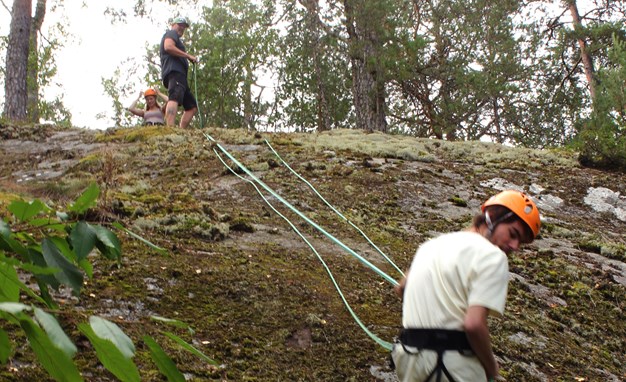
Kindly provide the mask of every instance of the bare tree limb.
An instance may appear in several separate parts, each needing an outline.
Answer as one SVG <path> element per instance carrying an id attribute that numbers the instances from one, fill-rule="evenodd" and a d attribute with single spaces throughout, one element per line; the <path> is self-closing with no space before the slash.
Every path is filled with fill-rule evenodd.
<path id="1" fill-rule="evenodd" d="M 10 15 L 12 15 L 12 10 L 7 6 L 3 0 L 0 0 L 0 2 L 5 9 L 7 10 Z"/>

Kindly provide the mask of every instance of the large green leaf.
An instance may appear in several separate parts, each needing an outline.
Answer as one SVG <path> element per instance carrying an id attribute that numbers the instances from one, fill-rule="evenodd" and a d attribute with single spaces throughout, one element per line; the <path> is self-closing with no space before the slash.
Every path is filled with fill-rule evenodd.
<path id="1" fill-rule="evenodd" d="M 79 260 L 79 264 L 80 268 L 84 270 L 87 275 L 89 279 L 93 278 L 93 267 L 92 263 L 90 263 L 88 259 L 84 259 L 80 261 Z"/>
<path id="2" fill-rule="evenodd" d="M 94 230 L 91 225 L 83 221 L 79 221 L 73 228 L 70 235 L 70 238 L 74 252 L 78 260 L 79 261 L 85 259 L 95 246 L 96 240 L 96 234 Z"/>
<path id="3" fill-rule="evenodd" d="M 82 214 L 95 205 L 95 203 L 99 195 L 100 190 L 96 183 L 91 183 L 89 187 L 77 198 L 73 204 L 69 206 L 68 210 L 74 212 L 78 214 Z"/>
<path id="4" fill-rule="evenodd" d="M 208 363 L 217 367 L 218 363 L 210 358 L 194 347 L 179 337 L 174 334 L 170 332 L 164 332 L 164 334 L 179 344 L 182 348 L 195 355 L 202 359 Z"/>
<path id="5" fill-rule="evenodd" d="M 130 358 L 126 357 L 114 343 L 108 340 L 100 338 L 89 325 L 82 323 L 84 324 L 79 324 L 79 329 L 90 341 L 95 348 L 97 357 L 107 370 L 114 374 L 117 378 L 123 382 L 140 382 L 140 376 L 137 368 Z"/>
<path id="6" fill-rule="evenodd" d="M 11 231 L 10 227 L 4 220 L 0 219 L 0 237 L 9 238 L 11 233 Z"/>
<path id="7" fill-rule="evenodd" d="M 11 352 L 11 344 L 8 336 L 6 332 L 0 328 L 0 364 L 4 366 L 7 362 L 10 356 Z"/>
<path id="8" fill-rule="evenodd" d="M 70 247 L 70 245 L 65 237 L 51 236 L 47 236 L 54 244 L 61 253 L 61 254 L 67 258 L 70 262 L 75 263 L 77 262 L 77 257 L 73 250 Z"/>
<path id="9" fill-rule="evenodd" d="M 10 253 L 14 253 L 19 255 L 25 262 L 28 257 L 28 252 L 27 248 L 20 243 L 9 236 L 0 235 L 0 249 Z"/>
<path id="10" fill-rule="evenodd" d="M 154 321 L 161 322 L 174 327 L 188 329 L 193 333 L 193 329 L 186 323 L 182 321 L 177 320 L 163 317 L 159 316 L 150 316 L 150 319 Z"/>
<path id="11" fill-rule="evenodd" d="M 31 310 L 31 307 L 27 305 L 21 303 L 11 302 L 1 302 L 0 305 L 0 311 L 3 311 L 9 313 L 13 315 L 16 315 L 23 312 L 25 310 Z"/>
<path id="12" fill-rule="evenodd" d="M 39 287 L 40 291 L 41 298 L 50 309 L 58 309 L 58 305 L 54 299 L 51 295 L 49 291 L 49 284 L 47 284 L 38 278 L 36 278 L 37 283 Z"/>
<path id="13" fill-rule="evenodd" d="M 30 232 L 22 231 L 23 232 L 18 231 L 13 234 L 13 237 L 17 240 L 23 242 L 25 246 L 37 246 L 39 243 L 38 239 L 35 238 Z"/>
<path id="14" fill-rule="evenodd" d="M 135 352 L 135 348 L 132 341 L 116 324 L 107 320 L 97 316 L 91 316 L 89 320 L 94 333 L 103 339 L 109 340 L 116 345 L 125 357 L 132 358 Z"/>
<path id="15" fill-rule="evenodd" d="M 121 244 L 119 240 L 115 234 L 109 230 L 103 227 L 98 225 L 92 226 L 96 234 L 97 238 L 96 242 L 96 246 L 105 257 L 115 260 L 120 261 L 121 259 Z"/>
<path id="16" fill-rule="evenodd" d="M 28 317 L 24 316 L 20 320 L 20 324 L 27 336 L 30 346 L 33 350 L 37 358 L 44 368 L 55 380 L 65 382 L 83 381 L 83 380 L 76 366 L 68 356 L 57 348 L 43 330 Z"/>
<path id="17" fill-rule="evenodd" d="M 147 245 L 151 248 L 162 254 L 166 255 L 168 252 L 167 250 L 154 244 L 142 237 L 129 230 L 117 222 L 115 222 L 111 224 L 117 228 L 125 232 L 132 237 L 142 242 Z"/>
<path id="18" fill-rule="evenodd" d="M 10 284 L 13 283 L 15 287 L 22 290 L 31 297 L 42 303 L 45 303 L 43 299 L 37 295 L 34 291 L 22 282 L 18 278 L 13 276 L 11 270 L 5 272 L 3 267 L 0 266 L 0 277 L 4 278 L 4 280 L 7 284 L 2 285 L 2 289 L 7 288 L 10 290 L 11 288 Z M 0 263 L 4 262 L 6 264 L 10 266 L 16 267 L 21 266 L 27 266 L 23 269 L 27 269 L 30 267 L 35 268 L 39 268 L 28 264 L 19 263 L 17 260 L 4 257 L 0 253 Z M 17 303 L 17 300 L 12 301 Z M 0 294 L 2 294 L 1 290 Z M 10 300 L 7 302 L 11 302 Z M 18 295 L 19 298 L 19 292 Z"/>
<path id="19" fill-rule="evenodd" d="M 8 210 L 15 216 L 18 221 L 23 222 L 28 220 L 45 210 L 47 206 L 39 200 L 37 199 L 30 202 L 22 201 L 14 201 L 8 206 Z"/>
<path id="20" fill-rule="evenodd" d="M 75 294 L 78 295 L 82 286 L 83 280 L 83 275 L 79 268 L 70 262 L 60 251 L 50 238 L 44 238 L 42 245 L 42 253 L 48 266 L 60 268 L 59 272 L 55 274 L 55 278 L 62 283 L 71 286 Z"/>
<path id="21" fill-rule="evenodd" d="M 169 382 L 184 382 L 185 378 L 183 374 L 179 371 L 175 364 L 167 354 L 163 350 L 153 338 L 149 336 L 144 336 L 143 339 L 144 343 L 148 346 L 152 358 L 155 363 L 162 374 L 166 377 Z"/>
<path id="22" fill-rule="evenodd" d="M 29 224 L 36 227 L 43 227 L 48 229 L 52 229 L 61 232 L 65 231 L 64 230 L 66 225 L 58 222 L 59 221 L 54 220 L 53 221 L 51 217 L 45 217 L 41 218 L 36 218 L 29 221 Z"/>
<path id="23" fill-rule="evenodd" d="M 0 258 L 0 302 L 18 302 L 19 300 L 20 287 L 19 284 L 21 283 L 18 277 L 17 272 L 13 266 L 7 263 L 2 261 L 2 258 Z"/>
<path id="24" fill-rule="evenodd" d="M 21 269 L 28 272 L 32 273 L 47 274 L 51 275 L 58 272 L 58 268 L 53 268 L 45 266 L 41 267 L 32 263 L 25 263 L 16 258 L 4 256 L 0 251 L 0 261 L 10 265 L 17 269 Z"/>
<path id="25" fill-rule="evenodd" d="M 61 212 L 57 211 L 56 214 L 56 216 L 59 220 L 64 221 L 70 220 L 68 219 L 70 218 L 69 214 L 65 213 L 66 212 Z"/>
<path id="26" fill-rule="evenodd" d="M 53 344 L 59 349 L 63 351 L 68 357 L 73 358 L 77 350 L 76 346 L 74 344 L 66 334 L 61 327 L 54 316 L 36 307 L 34 309 L 35 317 L 37 321 L 45 331 Z"/>
<path id="27" fill-rule="evenodd" d="M 60 272 L 60 268 L 56 267 L 49 267 L 44 257 L 43 253 L 31 248 L 28 252 L 29 257 L 31 262 L 42 269 L 46 269 L 47 270 L 51 268 L 54 269 L 53 274 L 47 271 L 43 273 L 35 272 L 34 274 L 39 283 L 40 282 L 50 286 L 56 290 L 58 290 L 60 283 L 53 275 Z"/>

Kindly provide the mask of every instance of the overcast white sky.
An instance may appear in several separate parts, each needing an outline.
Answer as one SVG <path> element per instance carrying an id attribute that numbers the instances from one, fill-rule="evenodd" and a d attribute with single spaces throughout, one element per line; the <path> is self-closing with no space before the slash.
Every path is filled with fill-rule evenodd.
<path id="1" fill-rule="evenodd" d="M 75 126 L 102 129 L 113 126 L 111 119 L 99 120 L 95 117 L 100 113 L 112 114 L 112 101 L 104 92 L 101 79 L 111 77 L 118 66 L 128 58 L 135 57 L 141 58 L 144 54 L 146 44 L 157 44 L 168 27 L 168 19 L 173 16 L 166 4 L 156 4 L 160 9 L 154 9 L 160 20 L 154 22 L 147 19 L 135 19 L 131 17 L 133 0 L 124 1 L 106 0 L 97 1 L 65 0 L 63 10 L 51 11 L 49 5 L 43 27 L 44 31 L 53 26 L 60 20 L 63 13 L 67 18 L 68 31 L 75 37 L 66 43 L 66 47 L 56 55 L 58 70 L 56 80 L 62 87 L 49 89 L 50 93 L 58 92 L 63 95 L 64 104 L 72 113 L 72 121 Z M 129 22 L 112 24 L 110 18 L 104 15 L 107 4 L 117 7 L 124 7 L 128 8 Z M 6 9 L 0 7 L 0 35 L 8 35 L 10 23 L 10 15 Z M 135 91 L 124 98 L 125 104 L 129 104 L 144 87 L 139 78 Z M 8 7 L 12 6 L 13 0 L 3 0 Z M 4 83 L 0 90 L 0 95 L 4 96 Z M 188 16 L 184 9 L 180 9 L 180 14 Z M 55 97 L 45 97 L 51 99 Z"/>
<path id="2" fill-rule="evenodd" d="M 101 0 L 97 1 L 69 0 L 62 1 L 63 8 L 52 11 L 51 7 L 59 0 L 48 0 L 48 9 L 42 30 L 46 31 L 65 16 L 67 20 L 68 30 L 74 35 L 74 39 L 66 43 L 66 47 L 56 54 L 58 73 L 55 82 L 59 83 L 61 87 L 49 89 L 47 94 L 54 95 L 56 91 L 63 95 L 63 102 L 73 115 L 72 121 L 75 126 L 102 129 L 113 126 L 111 119 L 99 120 L 96 115 L 103 114 L 112 115 L 112 101 L 104 92 L 101 79 L 112 77 L 116 68 L 130 57 L 134 57 L 139 64 L 145 52 L 145 45 L 157 44 L 168 27 L 168 19 L 178 14 L 188 17 L 193 24 L 195 11 L 191 9 L 175 8 L 163 2 L 156 1 L 152 3 L 152 20 L 146 18 L 140 19 L 132 18 L 132 6 L 135 0 Z M 125 7 L 129 16 L 127 23 L 111 23 L 111 18 L 104 15 L 107 4 L 117 8 Z M 0 10 L 0 35 L 8 35 L 10 23 L 10 14 L 3 6 Z M 133 92 L 122 99 L 125 105 L 129 104 L 145 86 L 140 80 L 143 74 L 139 73 Z M 590 0 L 578 0 L 580 11 L 589 7 Z M 12 6 L 14 0 L 2 0 L 8 7 Z M 0 85 L 0 96 L 4 98 L 4 84 Z M 211 7 L 211 0 L 197 2 Z M 193 46 L 187 47 L 193 53 Z M 6 58 L 2 52 L 2 61 Z M 561 0 L 553 0 L 556 4 Z M 55 99 L 51 95 L 48 99 Z"/>

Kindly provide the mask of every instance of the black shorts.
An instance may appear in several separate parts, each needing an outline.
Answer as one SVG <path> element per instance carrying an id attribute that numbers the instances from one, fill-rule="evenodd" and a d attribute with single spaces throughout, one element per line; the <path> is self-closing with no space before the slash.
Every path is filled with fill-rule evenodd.
<path id="1" fill-rule="evenodd" d="M 170 72 L 163 82 L 164 86 L 168 87 L 168 99 L 174 101 L 183 106 L 184 110 L 189 110 L 197 107 L 197 102 L 190 90 L 187 81 L 186 75 L 184 73 L 173 71 L 175 72 Z"/>

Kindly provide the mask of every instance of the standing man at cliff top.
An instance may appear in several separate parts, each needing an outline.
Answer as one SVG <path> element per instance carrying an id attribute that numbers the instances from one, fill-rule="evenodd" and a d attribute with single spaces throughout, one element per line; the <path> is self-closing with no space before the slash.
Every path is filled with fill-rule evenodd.
<path id="1" fill-rule="evenodd" d="M 171 29 L 166 32 L 162 38 L 160 45 L 161 75 L 164 86 L 168 89 L 168 101 L 166 107 L 165 118 L 167 126 L 174 126 L 177 112 L 178 106 L 182 104 L 184 111 L 180 123 L 180 128 L 186 128 L 197 111 L 197 102 L 189 88 L 187 77 L 189 65 L 189 61 L 195 63 L 199 60 L 196 57 L 186 53 L 186 49 L 181 39 L 185 31 L 189 26 L 187 19 L 183 17 L 175 17 L 171 23 Z"/>

